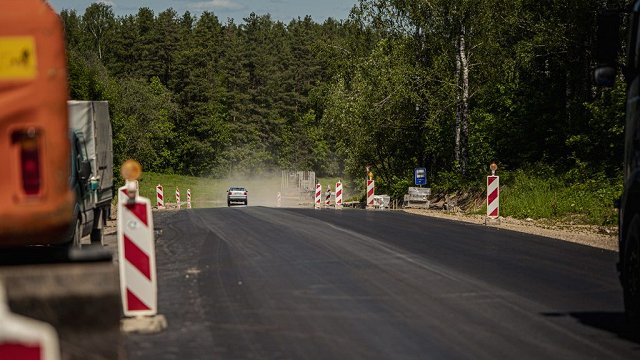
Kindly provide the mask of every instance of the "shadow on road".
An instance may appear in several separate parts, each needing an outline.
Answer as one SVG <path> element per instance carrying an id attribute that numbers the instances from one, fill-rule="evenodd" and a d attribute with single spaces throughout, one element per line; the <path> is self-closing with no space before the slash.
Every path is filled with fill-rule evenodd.
<path id="1" fill-rule="evenodd" d="M 549 317 L 560 317 L 569 316 L 577 320 L 581 323 L 588 326 L 597 328 L 614 334 L 621 338 L 635 343 L 640 344 L 640 326 L 633 327 L 626 321 L 625 314 L 621 312 L 571 312 L 569 313 L 543 313 L 542 315 Z"/>

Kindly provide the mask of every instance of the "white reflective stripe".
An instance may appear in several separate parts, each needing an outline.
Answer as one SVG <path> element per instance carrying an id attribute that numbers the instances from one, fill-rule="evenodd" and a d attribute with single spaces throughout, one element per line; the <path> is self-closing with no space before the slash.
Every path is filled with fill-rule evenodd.
<path id="1" fill-rule="evenodd" d="M 154 287 L 152 281 L 146 278 L 137 268 L 127 261 L 125 261 L 125 273 L 127 289 L 133 293 L 137 297 L 146 305 L 151 309 L 155 309 L 156 307 Z M 153 280 L 155 275 L 152 271 L 151 275 Z"/>
<path id="2" fill-rule="evenodd" d="M 153 245 L 153 230 L 146 225 L 125 206 L 123 206 L 122 217 L 123 215 L 123 234 L 127 237 L 143 251 L 146 255 L 151 256 L 153 251 L 152 247 Z M 135 221 L 135 226 L 129 226 L 134 224 Z"/>

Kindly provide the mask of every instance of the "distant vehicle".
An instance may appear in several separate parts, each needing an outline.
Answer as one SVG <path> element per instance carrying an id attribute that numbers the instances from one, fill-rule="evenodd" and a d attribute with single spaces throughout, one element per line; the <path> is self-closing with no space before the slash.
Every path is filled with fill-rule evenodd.
<path id="1" fill-rule="evenodd" d="M 68 94 L 67 75 L 62 24 L 59 17 L 45 0 L 22 0 L 18 1 L 0 1 L 0 105 L 0 168 L 4 172 L 0 178 L 0 247 L 62 244 L 68 242 L 68 232 L 73 220 L 72 214 L 74 195 L 69 186 L 70 166 L 69 162 L 70 154 L 69 132 L 66 103 Z"/>
<path id="2" fill-rule="evenodd" d="M 102 244 L 103 238 L 103 229 L 109 213 L 113 196 L 113 163 L 112 132 L 109 114 L 108 103 L 104 101 L 68 101 L 69 125 L 72 132 L 72 163 L 71 186 L 76 192 L 76 201 L 74 209 L 74 226 L 71 238 L 76 246 L 80 246 L 80 238 L 90 234 L 92 244 Z"/>
<path id="3" fill-rule="evenodd" d="M 233 204 L 248 205 L 248 194 L 247 190 L 243 187 L 229 187 L 227 194 L 227 204 L 229 207 Z"/>

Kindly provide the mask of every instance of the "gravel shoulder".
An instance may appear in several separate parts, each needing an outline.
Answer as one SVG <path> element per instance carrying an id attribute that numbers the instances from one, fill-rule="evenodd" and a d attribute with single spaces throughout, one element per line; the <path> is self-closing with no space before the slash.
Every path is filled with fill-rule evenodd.
<path id="1" fill-rule="evenodd" d="M 522 220 L 509 217 L 504 218 L 500 217 L 500 224 L 492 223 L 486 225 L 504 229 L 556 239 L 603 249 L 617 251 L 618 249 L 617 240 L 617 228 L 606 226 L 580 225 L 556 223 L 546 220 L 531 220 L 533 219 Z M 439 210 L 413 209 L 404 209 L 405 212 L 418 215 L 425 216 L 434 217 L 477 224 L 485 224 L 484 216 L 478 215 L 472 215 L 455 212 L 447 212 Z"/>

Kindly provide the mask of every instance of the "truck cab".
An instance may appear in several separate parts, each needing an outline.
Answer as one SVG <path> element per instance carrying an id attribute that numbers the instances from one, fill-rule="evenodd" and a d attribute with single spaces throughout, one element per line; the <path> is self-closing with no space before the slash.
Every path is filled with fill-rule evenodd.
<path id="1" fill-rule="evenodd" d="M 617 79 L 620 38 L 620 22 L 623 15 L 629 15 L 629 27 L 626 62 L 623 67 L 624 78 L 626 85 L 625 150 L 623 162 L 624 180 L 624 189 L 621 197 L 617 204 L 619 208 L 619 260 L 618 265 L 619 277 L 623 288 L 625 311 L 632 325 L 640 327 L 640 0 L 635 0 L 630 8 L 626 10 L 610 11 L 601 15 L 598 20 L 597 66 L 595 72 L 595 81 L 597 85 L 605 87 L 612 87 Z"/>

